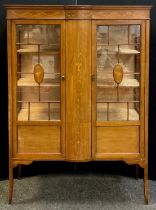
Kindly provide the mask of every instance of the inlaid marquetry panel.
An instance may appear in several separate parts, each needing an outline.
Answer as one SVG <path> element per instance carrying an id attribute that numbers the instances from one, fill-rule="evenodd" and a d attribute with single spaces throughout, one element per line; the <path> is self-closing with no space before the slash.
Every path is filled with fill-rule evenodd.
<path id="1" fill-rule="evenodd" d="M 123 78 L 123 69 L 121 65 L 120 64 L 116 64 L 113 70 L 113 74 L 114 80 L 117 84 L 120 84 L 122 82 Z"/>
<path id="2" fill-rule="evenodd" d="M 24 9 L 15 9 L 11 10 L 11 9 L 7 11 L 7 18 L 10 19 L 22 19 L 20 18 L 29 19 L 63 19 L 65 16 L 65 11 L 60 9 L 58 10 L 51 10 L 45 9 L 47 10 L 39 9 L 34 9 L 36 10 L 32 9 L 28 10 Z"/>
<path id="3" fill-rule="evenodd" d="M 44 69 L 43 68 L 40 64 L 36 64 L 34 67 L 34 80 L 39 84 L 43 82 L 44 76 Z"/>
<path id="4" fill-rule="evenodd" d="M 66 19 L 90 19 L 92 16 L 92 14 L 90 10 L 67 10 L 65 14 Z"/>
<path id="5" fill-rule="evenodd" d="M 94 10 L 92 13 L 92 19 L 117 19 L 115 20 L 120 19 L 118 20 L 125 19 L 123 20 L 129 19 L 133 20 L 140 19 L 144 19 L 149 18 L 149 11 L 147 10 L 135 10 L 135 13 L 133 9 L 129 10 L 125 10 L 121 9 L 117 10 L 113 10 L 113 9 L 112 7 L 112 11 L 110 7 L 110 9 L 107 10 L 107 8 L 105 11 L 99 10 Z"/>
<path id="6" fill-rule="evenodd" d="M 66 86 L 66 99 L 67 97 L 66 104 L 66 160 L 78 161 L 90 159 L 91 147 L 91 73 L 90 69 L 91 69 L 91 21 L 76 21 L 68 21 L 66 25 Z"/>
<path id="7" fill-rule="evenodd" d="M 113 6 L 79 6 L 75 5 L 71 6 L 67 5 L 67 6 L 35 5 L 7 5 L 6 7 L 8 8 L 7 13 L 7 18 L 10 19 L 17 19 L 21 18 L 28 19 L 62 19 L 67 18 L 94 19 L 131 19 L 129 20 L 135 19 L 133 20 L 140 19 L 149 19 L 149 10 L 150 6 L 131 6 L 133 7 L 125 6 L 117 6 L 119 7 Z"/>

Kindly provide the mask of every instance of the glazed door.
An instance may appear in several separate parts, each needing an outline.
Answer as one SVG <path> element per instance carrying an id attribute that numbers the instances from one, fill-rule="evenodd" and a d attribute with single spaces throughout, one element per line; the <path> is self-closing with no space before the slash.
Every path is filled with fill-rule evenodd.
<path id="1" fill-rule="evenodd" d="M 93 159 L 102 159 L 106 158 L 111 159 L 133 158 L 135 157 L 144 156 L 144 147 L 139 146 L 144 144 L 144 75 L 144 70 L 145 60 L 144 56 L 145 48 L 145 28 L 144 21 L 117 21 L 93 21 L 92 34 L 92 62 L 93 60 L 92 69 L 92 129 L 92 153 Z"/>
<path id="2" fill-rule="evenodd" d="M 67 20 L 66 23 L 66 159 L 70 161 L 85 161 L 90 160 L 91 156 L 91 21 L 85 20 Z"/>
<path id="3" fill-rule="evenodd" d="M 12 44 L 12 56 L 13 96 L 13 133 L 14 149 L 13 147 L 14 157 L 38 159 L 42 158 L 49 159 L 64 159 L 64 155 L 65 123 L 65 83 L 64 79 L 65 69 L 65 40 L 64 36 L 65 30 L 64 25 L 64 21 L 36 21 L 16 20 L 13 21 L 12 30 L 13 37 Z"/>

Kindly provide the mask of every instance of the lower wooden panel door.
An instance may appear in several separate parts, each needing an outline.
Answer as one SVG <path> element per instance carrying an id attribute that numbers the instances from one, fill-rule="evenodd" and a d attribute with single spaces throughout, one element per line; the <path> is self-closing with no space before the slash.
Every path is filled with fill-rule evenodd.
<path id="1" fill-rule="evenodd" d="M 139 157 L 140 147 L 140 126 L 126 126 L 119 124 L 121 125 L 116 126 L 112 124 L 113 125 L 107 126 L 97 126 L 96 129 L 96 139 L 94 139 L 93 150 L 93 159 L 120 159 L 137 158 Z"/>
<path id="2" fill-rule="evenodd" d="M 91 156 L 91 21 L 85 20 L 70 20 L 66 22 L 66 159 L 69 161 L 85 161 L 90 160 Z"/>

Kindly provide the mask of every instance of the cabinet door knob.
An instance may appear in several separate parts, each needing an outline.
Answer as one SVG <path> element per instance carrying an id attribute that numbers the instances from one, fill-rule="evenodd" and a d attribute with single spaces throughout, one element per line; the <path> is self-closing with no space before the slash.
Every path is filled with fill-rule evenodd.
<path id="1" fill-rule="evenodd" d="M 65 75 L 61 75 L 62 82 L 63 81 L 65 80 Z"/>

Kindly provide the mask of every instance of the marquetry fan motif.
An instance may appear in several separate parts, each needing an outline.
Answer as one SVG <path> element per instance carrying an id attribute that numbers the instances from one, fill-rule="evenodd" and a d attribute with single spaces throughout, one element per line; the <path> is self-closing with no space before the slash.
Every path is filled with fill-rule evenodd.
<path id="1" fill-rule="evenodd" d="M 114 80 L 117 84 L 118 85 L 122 82 L 123 78 L 123 69 L 121 65 L 120 64 L 116 64 L 113 70 L 113 76 Z"/>
<path id="2" fill-rule="evenodd" d="M 39 84 L 43 82 L 44 78 L 44 70 L 42 66 L 41 67 L 41 63 L 40 65 L 39 63 L 35 65 L 34 68 L 34 80 Z"/>

